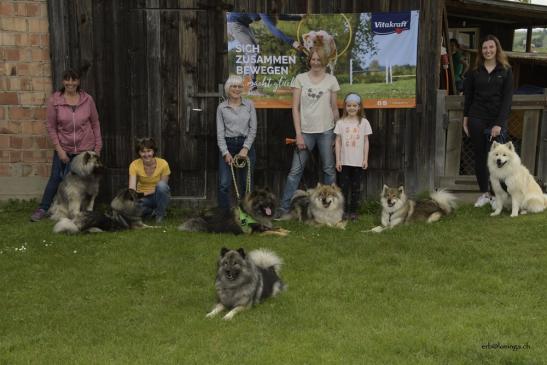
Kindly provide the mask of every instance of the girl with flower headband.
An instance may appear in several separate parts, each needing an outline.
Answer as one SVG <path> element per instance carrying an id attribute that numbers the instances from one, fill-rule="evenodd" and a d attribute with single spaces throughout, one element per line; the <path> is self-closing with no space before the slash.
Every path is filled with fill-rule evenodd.
<path id="1" fill-rule="evenodd" d="M 343 117 L 337 121 L 334 131 L 336 135 L 335 145 L 336 165 L 336 169 L 339 173 L 339 184 L 345 197 L 345 212 L 348 219 L 354 220 L 358 218 L 357 210 L 359 206 L 361 191 L 361 182 L 364 170 L 368 169 L 369 140 L 368 136 L 372 134 L 372 130 L 369 122 L 364 116 L 361 98 L 357 93 L 349 93 L 344 100 Z"/>

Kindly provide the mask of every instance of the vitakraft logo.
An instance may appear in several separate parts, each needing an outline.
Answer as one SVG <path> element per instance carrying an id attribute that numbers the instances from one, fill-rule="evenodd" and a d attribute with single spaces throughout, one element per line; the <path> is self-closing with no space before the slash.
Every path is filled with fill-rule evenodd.
<path id="1" fill-rule="evenodd" d="M 398 13 L 372 13 L 371 17 L 372 33 L 378 35 L 385 35 L 394 33 L 399 34 L 406 30 L 410 29 L 411 12 L 400 12 Z"/>

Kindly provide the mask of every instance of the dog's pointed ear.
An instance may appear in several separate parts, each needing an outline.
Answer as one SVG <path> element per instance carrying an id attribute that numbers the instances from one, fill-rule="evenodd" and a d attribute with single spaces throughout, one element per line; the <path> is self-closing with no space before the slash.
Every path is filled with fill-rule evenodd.
<path id="1" fill-rule="evenodd" d="M 225 256 L 228 251 L 231 251 L 228 248 L 224 247 L 222 247 L 220 251 L 220 256 L 223 257 Z"/>
<path id="2" fill-rule="evenodd" d="M 513 143 L 511 141 L 506 144 L 506 145 L 509 150 L 513 151 L 515 150 L 514 147 Z"/>
<path id="3" fill-rule="evenodd" d="M 385 184 L 384 184 L 382 189 L 382 193 L 386 193 L 384 192 L 387 191 L 389 188 L 389 186 Z"/>
<path id="4" fill-rule="evenodd" d="M 404 193 L 404 186 L 402 185 L 400 186 L 399 186 L 398 190 L 400 193 Z"/>
<path id="5" fill-rule="evenodd" d="M 493 142 L 490 149 L 492 150 L 493 149 L 500 144 L 496 141 L 493 141 Z"/>
<path id="6" fill-rule="evenodd" d="M 121 195 L 122 195 L 124 200 L 128 200 L 132 198 L 133 196 L 133 194 L 132 189 L 125 189 L 123 190 Z"/>
<path id="7" fill-rule="evenodd" d="M 127 189 L 126 194 L 131 200 L 135 200 L 135 201 L 139 199 L 139 195 L 138 194 L 134 189 Z"/>
<path id="8" fill-rule="evenodd" d="M 318 188 L 322 186 L 322 185 L 319 181 L 316 186 L 316 188 Z"/>
<path id="9" fill-rule="evenodd" d="M 246 256 L 244 249 L 242 248 L 238 248 L 237 251 L 244 260 Z"/>

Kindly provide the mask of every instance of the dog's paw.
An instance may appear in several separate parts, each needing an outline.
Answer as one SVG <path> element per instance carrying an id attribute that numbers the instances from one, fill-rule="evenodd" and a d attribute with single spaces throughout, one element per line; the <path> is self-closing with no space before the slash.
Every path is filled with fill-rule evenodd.
<path id="1" fill-rule="evenodd" d="M 379 233 L 383 231 L 384 228 L 381 226 L 377 226 L 370 230 L 371 231 L 375 233 Z"/>
<path id="2" fill-rule="evenodd" d="M 229 321 L 229 320 L 233 319 L 233 318 L 235 314 L 235 313 L 230 312 L 226 314 L 223 318 L 223 320 Z"/>
<path id="3" fill-rule="evenodd" d="M 517 213 L 513 213 L 509 216 L 512 217 L 518 217 L 519 214 Z"/>
<path id="4" fill-rule="evenodd" d="M 274 233 L 275 231 L 277 235 L 282 236 L 287 236 L 290 232 L 291 231 L 281 228 L 276 228 L 275 230 L 274 228 Z"/>
<path id="5" fill-rule="evenodd" d="M 492 213 L 491 212 L 490 216 L 496 216 L 500 215 L 501 211 L 497 212 L 499 211 L 496 211 Z"/>
<path id="6" fill-rule="evenodd" d="M 268 230 L 261 233 L 261 235 L 272 235 L 284 237 L 287 236 L 290 231 L 287 230 L 282 228 L 273 228 L 275 229 Z"/>
<path id="7" fill-rule="evenodd" d="M 206 318 L 211 318 L 216 316 L 216 315 L 224 310 L 224 306 L 220 303 L 218 303 L 206 316 Z"/>
<path id="8" fill-rule="evenodd" d="M 160 226 L 155 226 L 149 225 L 142 223 L 142 225 L 137 226 L 137 228 L 148 229 L 154 229 L 163 228 Z"/>
<path id="9" fill-rule="evenodd" d="M 344 221 L 340 221 L 336 223 L 334 227 L 340 229 L 345 230 L 347 223 L 347 221 L 343 220 Z"/>

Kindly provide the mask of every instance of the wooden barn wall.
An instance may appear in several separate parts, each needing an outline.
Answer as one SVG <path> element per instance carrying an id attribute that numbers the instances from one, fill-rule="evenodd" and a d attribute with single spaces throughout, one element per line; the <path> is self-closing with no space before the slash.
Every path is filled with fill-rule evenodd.
<path id="1" fill-rule="evenodd" d="M 111 196 L 115 189 L 127 184 L 127 166 L 134 157 L 134 137 L 151 135 L 159 142 L 161 154 L 169 161 L 172 171 L 171 185 L 173 196 L 192 204 L 211 204 L 216 200 L 218 151 L 216 146 L 215 125 L 218 86 L 227 76 L 224 11 L 231 8 L 235 11 L 276 11 L 280 13 L 316 13 L 420 10 L 420 27 L 418 47 L 417 109 L 367 110 L 374 134 L 371 138 L 369 170 L 363 183 L 365 198 L 376 198 L 382 184 L 405 184 L 412 193 L 433 187 L 434 136 L 439 59 L 440 22 L 443 3 L 424 0 L 354 0 L 316 1 L 280 0 L 274 1 L 124 0 L 101 1 L 97 0 L 49 0 L 49 9 L 54 83 L 60 86 L 60 74 L 66 66 L 83 67 L 82 86 L 95 97 L 100 115 L 104 142 L 103 158 L 109 169 L 103 185 L 102 196 Z M 256 185 L 268 185 L 276 192 L 281 191 L 291 162 L 292 149 L 284 144 L 285 137 L 294 135 L 290 110 L 259 110 L 258 119 Z M 312 161 L 302 181 L 305 186 L 314 186 L 320 177 L 320 167 Z"/>
<path id="2" fill-rule="evenodd" d="M 492 19 L 492 21 L 488 21 L 469 18 L 451 17 L 449 12 L 449 15 L 448 23 L 450 28 L 480 28 L 479 39 L 489 34 L 493 34 L 499 39 L 503 49 L 507 51 L 511 51 L 513 46 L 513 28 L 504 23 L 496 22 L 496 19 Z"/>

